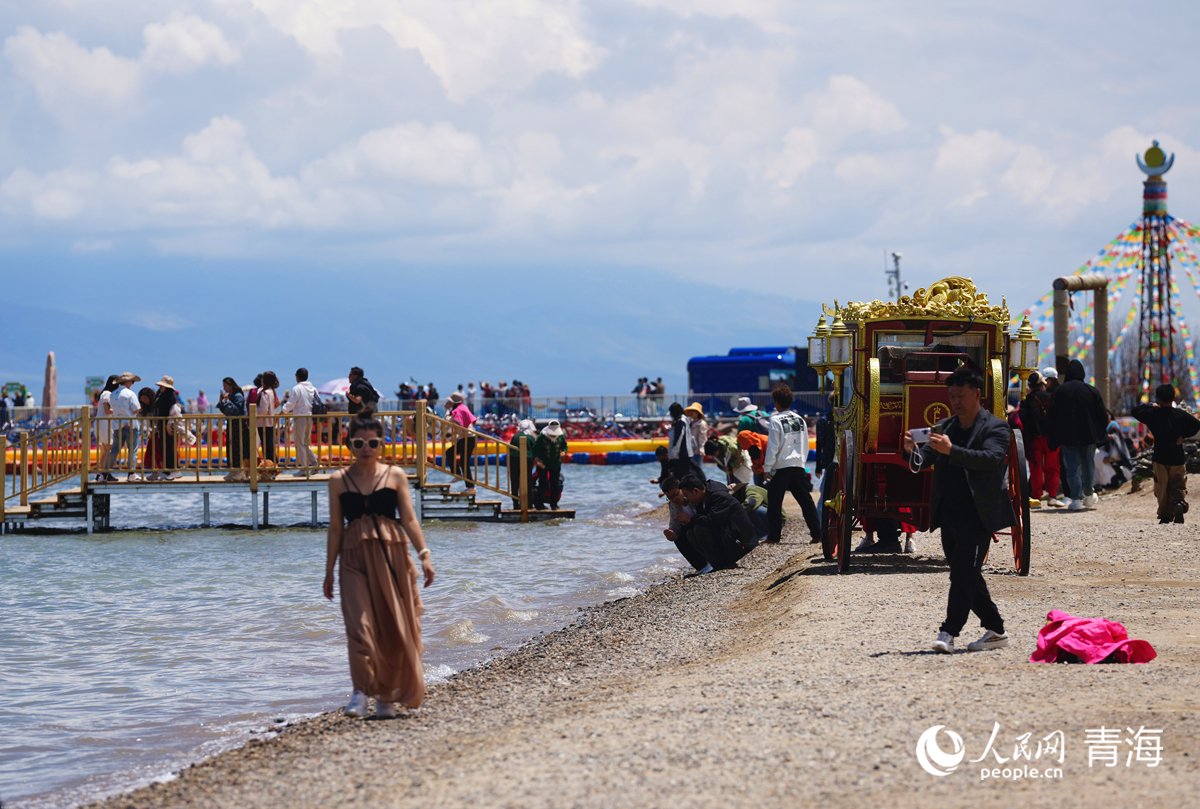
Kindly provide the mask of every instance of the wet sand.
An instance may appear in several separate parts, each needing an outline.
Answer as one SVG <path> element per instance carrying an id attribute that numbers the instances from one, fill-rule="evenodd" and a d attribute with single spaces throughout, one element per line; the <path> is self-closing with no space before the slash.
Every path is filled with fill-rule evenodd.
<path id="1" fill-rule="evenodd" d="M 702 577 L 674 578 L 641 595 L 586 610 L 575 624 L 432 688 L 424 708 L 393 721 L 350 720 L 335 711 L 191 767 L 175 779 L 98 803 L 102 807 L 459 806 L 499 807 L 794 806 L 821 803 L 838 806 L 1091 806 L 1114 800 L 1128 806 L 1189 806 L 1200 777 L 1200 533 L 1195 526 L 1155 525 L 1153 498 L 1146 493 L 1106 495 L 1095 512 L 1034 514 L 1032 575 L 1014 575 L 1009 545 L 995 545 L 986 575 L 1014 642 L 1005 650 L 944 656 L 928 651 L 944 609 L 948 578 L 936 535 L 917 534 L 917 555 L 866 557 L 851 575 L 838 575 L 802 537 L 798 515 L 782 545 L 759 547 L 736 569 Z M 1053 609 L 1120 620 L 1133 636 L 1153 642 L 1160 656 L 1148 665 L 1038 665 L 1027 662 L 1046 613 Z M 1066 744 L 1061 779 L 981 780 L 981 756 L 998 722 L 996 751 L 1010 759 L 1019 736 L 1063 732 Z M 1100 728 L 1161 729 L 1162 761 L 1157 767 L 1125 760 L 1133 748 L 1121 741 L 1118 767 L 1090 766 L 1086 731 Z M 950 776 L 934 777 L 919 767 L 914 752 L 919 735 L 932 725 L 946 725 L 964 739 L 966 759 Z M 959 640 L 962 647 L 980 632 L 973 618 Z M 1021 765 L 1058 766 L 1046 757 Z"/>

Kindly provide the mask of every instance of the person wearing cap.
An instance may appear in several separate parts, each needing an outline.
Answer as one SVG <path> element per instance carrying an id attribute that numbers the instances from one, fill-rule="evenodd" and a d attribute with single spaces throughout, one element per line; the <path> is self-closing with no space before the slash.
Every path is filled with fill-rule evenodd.
<path id="1" fill-rule="evenodd" d="M 177 429 L 182 412 L 173 378 L 164 374 L 156 384 L 157 390 L 153 405 L 153 416 L 147 439 L 145 467 L 148 471 L 147 480 L 169 480 L 179 478 L 180 474 L 177 470 L 177 448 L 178 444 Z"/>
<path id="2" fill-rule="evenodd" d="M 472 457 L 476 444 L 476 439 L 465 432 L 463 437 L 456 439 L 452 450 L 453 454 L 450 464 L 452 472 L 462 478 L 465 484 L 464 495 L 476 495 L 472 466 Z M 446 403 L 447 418 L 466 430 L 470 429 L 477 420 L 467 405 L 462 394 L 456 391 L 450 395 Z"/>
<path id="3" fill-rule="evenodd" d="M 1030 497 L 1038 502 L 1042 509 L 1049 506 L 1060 507 L 1067 504 L 1057 498 L 1060 476 L 1060 451 L 1049 447 L 1050 421 L 1049 417 L 1050 399 L 1041 376 L 1035 371 L 1028 377 L 1028 393 L 1021 403 L 1019 412 L 1029 468 L 1030 488 Z"/>
<path id="4" fill-rule="evenodd" d="M 564 432 L 558 420 L 551 420 L 538 436 L 534 445 L 534 453 L 537 470 L 538 484 L 533 493 L 535 501 L 535 508 L 541 510 L 546 508 L 557 509 L 562 494 L 563 482 L 561 473 L 562 459 L 566 455 L 568 447 Z"/>
<path id="5" fill-rule="evenodd" d="M 109 403 L 114 420 L 113 440 L 108 461 L 109 470 L 116 469 L 123 449 L 128 451 L 127 470 L 127 480 L 131 482 L 141 481 L 141 476 L 136 472 L 137 452 L 140 441 L 140 427 L 136 419 L 140 406 L 137 395 L 132 389 L 133 385 L 141 380 L 140 376 L 128 371 L 118 377 L 118 387 L 110 396 Z"/>
<path id="6" fill-rule="evenodd" d="M 734 411 L 739 414 L 737 426 L 737 433 L 748 430 L 761 433 L 765 435 L 767 431 L 761 427 L 770 419 L 769 414 L 758 408 L 748 396 L 738 397 Z"/>
<path id="7" fill-rule="evenodd" d="M 693 402 L 685 408 L 684 413 L 689 418 L 689 429 L 692 435 L 692 440 L 695 451 L 691 457 L 696 466 L 702 468 L 703 458 L 703 448 L 708 439 L 709 426 L 704 416 L 702 405 L 698 402 Z"/>
<path id="8" fill-rule="evenodd" d="M 524 419 L 519 422 L 517 432 L 513 435 L 508 449 L 507 464 L 510 491 L 514 509 L 520 509 L 521 485 L 521 462 L 523 457 L 525 467 L 525 474 L 528 488 L 532 493 L 537 474 L 534 462 L 534 448 L 538 435 L 535 423 L 530 419 Z M 533 503 L 532 496 L 529 502 Z"/>

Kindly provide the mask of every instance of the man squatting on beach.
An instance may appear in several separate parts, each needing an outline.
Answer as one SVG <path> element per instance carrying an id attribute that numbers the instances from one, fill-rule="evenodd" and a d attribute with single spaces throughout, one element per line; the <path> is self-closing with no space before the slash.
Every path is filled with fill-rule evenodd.
<path id="1" fill-rule="evenodd" d="M 1005 647 L 1008 642 L 1001 615 L 990 596 L 981 569 L 993 532 L 1011 525 L 1013 517 L 1004 483 L 1004 473 L 1011 433 L 1008 423 L 981 407 L 982 378 L 976 369 L 963 365 L 946 379 L 952 416 L 934 426 L 928 445 L 918 451 L 910 432 L 903 435 L 904 450 L 915 460 L 914 469 L 934 466 L 930 529 L 940 528 L 942 545 L 950 568 L 950 585 L 945 619 L 932 646 L 935 651 L 952 654 L 955 641 L 973 610 L 986 630 L 981 638 L 967 646 L 971 652 Z"/>
<path id="2" fill-rule="evenodd" d="M 1148 426 L 1154 438 L 1153 460 L 1154 491 L 1158 505 L 1157 512 L 1159 523 L 1183 523 L 1188 507 L 1186 500 L 1186 459 L 1182 446 L 1183 439 L 1196 435 L 1200 430 L 1200 421 L 1190 414 L 1175 407 L 1176 392 L 1171 384 L 1162 384 L 1156 388 L 1155 405 L 1141 404 L 1133 408 L 1132 416 Z"/>

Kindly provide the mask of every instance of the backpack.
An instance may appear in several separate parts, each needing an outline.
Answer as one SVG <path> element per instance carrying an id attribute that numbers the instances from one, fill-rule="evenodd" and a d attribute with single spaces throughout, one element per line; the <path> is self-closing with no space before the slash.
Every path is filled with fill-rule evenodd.
<path id="1" fill-rule="evenodd" d="M 322 401 L 319 393 L 314 390 L 311 406 L 311 411 L 313 415 L 324 415 L 328 413 L 328 405 Z"/>
<path id="2" fill-rule="evenodd" d="M 769 415 L 760 410 L 756 410 L 751 416 L 754 422 L 751 428 L 752 431 L 762 435 L 769 435 L 770 419 Z"/>

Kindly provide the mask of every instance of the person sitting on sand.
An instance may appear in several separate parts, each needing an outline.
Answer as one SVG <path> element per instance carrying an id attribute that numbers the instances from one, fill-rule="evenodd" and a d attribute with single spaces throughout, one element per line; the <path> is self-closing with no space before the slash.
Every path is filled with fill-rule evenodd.
<path id="1" fill-rule="evenodd" d="M 417 575 L 407 547 L 411 541 L 422 564 L 425 588 L 433 583 L 435 576 L 430 554 L 412 505 L 407 477 L 400 467 L 379 463 L 385 428 L 368 406 L 349 422 L 349 446 L 355 458 L 351 466 L 334 474 L 329 483 L 329 521 L 326 568 L 323 589 L 324 597 L 332 601 L 335 562 L 338 566 L 340 599 L 347 637 L 353 693 L 344 710 L 347 716 L 365 717 L 368 697 L 376 698 L 375 718 L 394 718 L 394 703 L 418 708 L 426 695 L 422 663 L 421 615 L 424 609 L 416 585 Z"/>
<path id="2" fill-rule="evenodd" d="M 688 475 L 680 480 L 680 488 L 684 497 L 695 513 L 693 518 L 681 513 L 678 517 L 679 523 L 689 529 L 688 537 L 715 570 L 735 567 L 738 560 L 755 547 L 755 529 L 743 506 L 729 492 L 725 484 L 718 481 L 703 481 L 695 475 Z"/>
<path id="3" fill-rule="evenodd" d="M 1158 504 L 1158 523 L 1183 523 L 1188 507 L 1186 499 L 1186 458 L 1182 445 L 1183 439 L 1200 433 L 1200 422 L 1193 415 L 1175 407 L 1176 392 L 1171 384 L 1161 384 L 1155 390 L 1155 405 L 1141 404 L 1134 407 L 1132 415 L 1149 428 L 1153 436 L 1153 463 L 1154 491 Z"/>
<path id="4" fill-rule="evenodd" d="M 668 500 L 669 512 L 669 525 L 662 533 L 667 539 L 675 544 L 680 553 L 696 571 L 702 574 L 711 572 L 713 568 L 702 553 L 689 538 L 689 527 L 684 525 L 679 518 L 682 513 L 689 522 L 695 515 L 695 511 L 684 496 L 677 479 L 668 476 L 661 481 L 660 488 L 664 497 Z"/>

